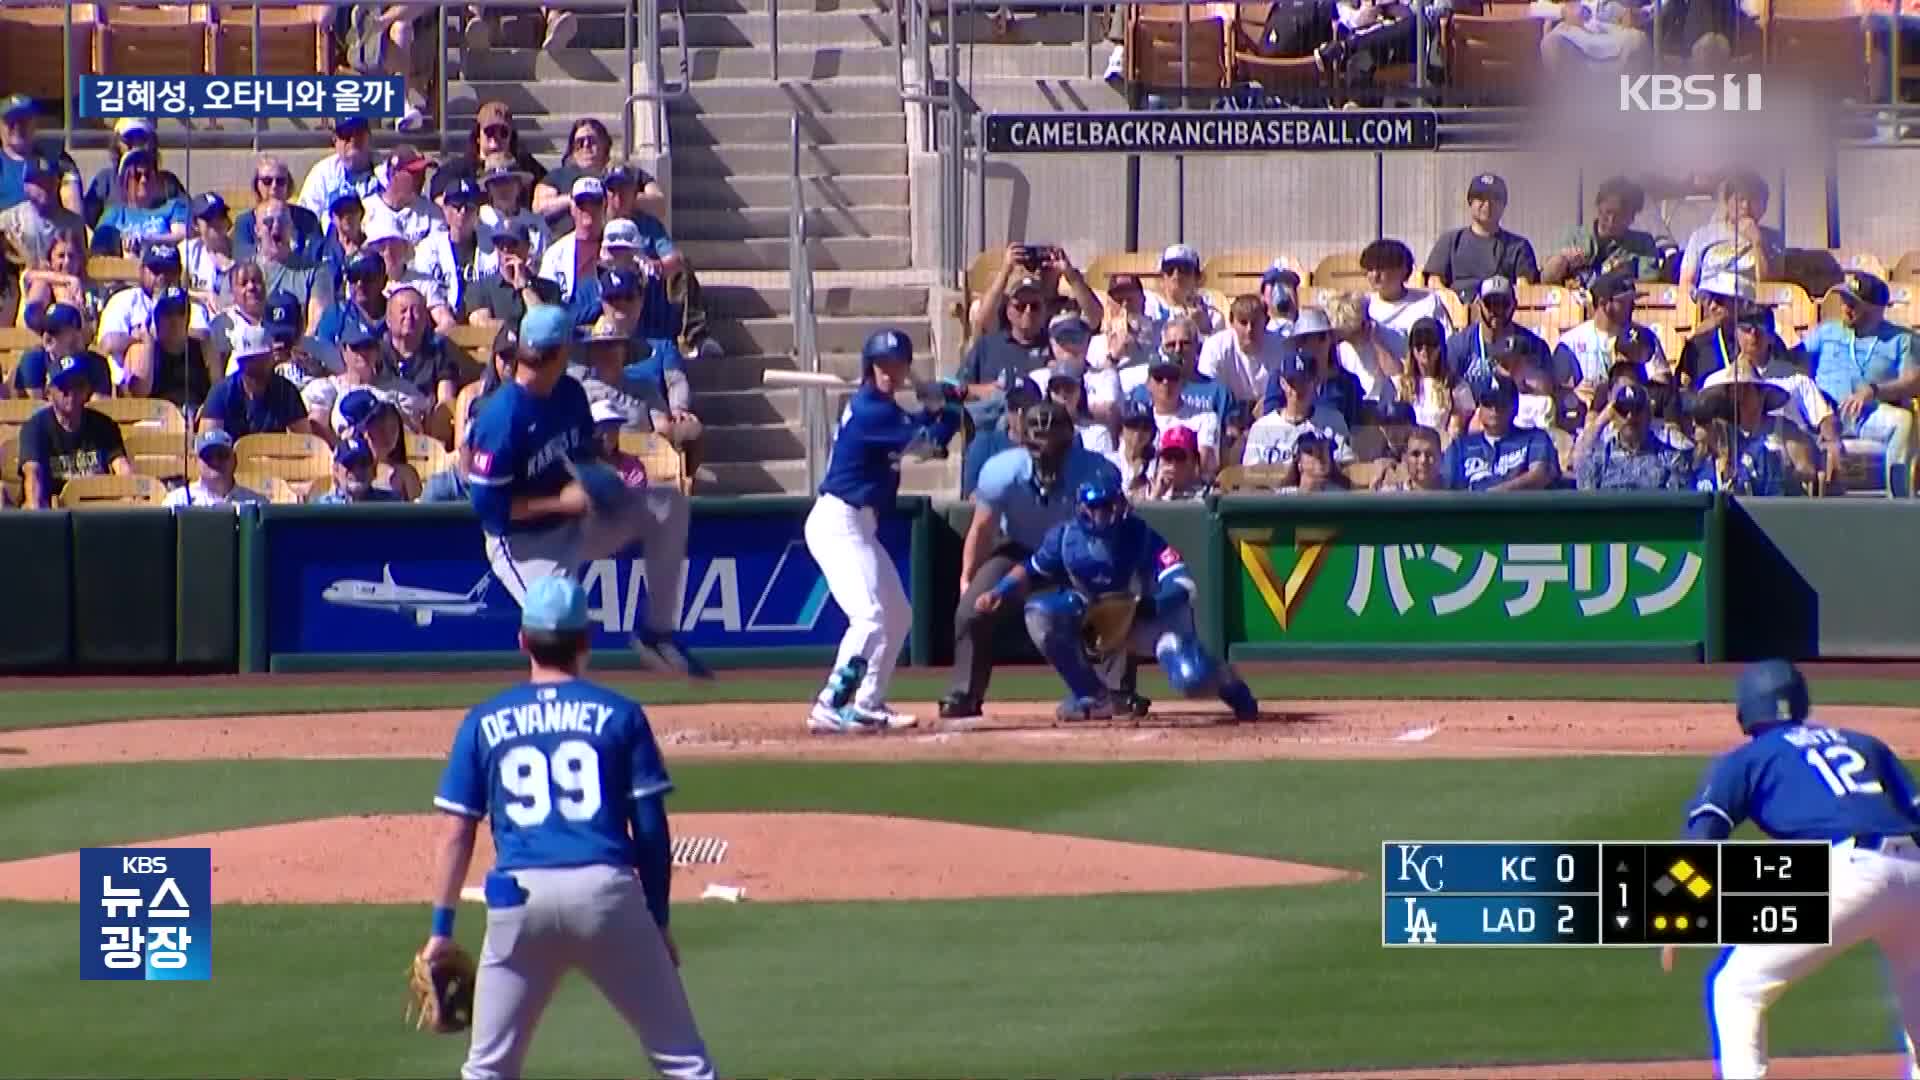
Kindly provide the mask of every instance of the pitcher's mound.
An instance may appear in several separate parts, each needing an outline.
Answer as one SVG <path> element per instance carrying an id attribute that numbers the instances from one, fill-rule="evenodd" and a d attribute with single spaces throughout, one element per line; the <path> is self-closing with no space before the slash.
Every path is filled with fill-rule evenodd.
<path id="1" fill-rule="evenodd" d="M 1357 875 L 1331 868 L 1221 853 L 903 818 L 821 813 L 673 815 L 675 835 L 718 838 L 726 843 L 722 862 L 676 868 L 675 898 L 696 900 L 709 883 L 743 887 L 748 901 L 920 900 L 1141 892 L 1177 892 L 1242 887 L 1306 885 L 1349 879 Z M 213 895 L 216 903 L 427 903 L 443 815 L 341 817 L 172 838 L 127 846 L 204 847 L 212 849 Z M 0 863 L 0 898 L 43 901 L 78 900 L 78 853 Z M 469 882 L 477 883 L 494 858 L 484 825 Z"/>

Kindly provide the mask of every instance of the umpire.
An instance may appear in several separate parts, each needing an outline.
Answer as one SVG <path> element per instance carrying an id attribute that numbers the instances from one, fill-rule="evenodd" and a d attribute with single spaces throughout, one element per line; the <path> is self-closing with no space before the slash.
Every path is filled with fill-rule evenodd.
<path id="1" fill-rule="evenodd" d="M 956 612 L 954 673 L 949 692 L 939 705 L 939 717 L 952 720 L 979 716 L 991 676 L 993 640 L 999 613 L 1018 608 L 1004 605 L 993 615 L 977 612 L 974 601 L 1030 556 L 1050 528 L 1069 519 L 1074 512 L 1074 494 L 1082 484 L 1104 475 L 1118 483 L 1118 469 L 1104 457 L 1079 445 L 1072 416 L 1063 404 L 1045 400 L 1026 411 L 1023 445 L 996 453 L 983 466 L 972 499 L 975 510 L 964 541 L 960 585 L 961 598 Z"/>

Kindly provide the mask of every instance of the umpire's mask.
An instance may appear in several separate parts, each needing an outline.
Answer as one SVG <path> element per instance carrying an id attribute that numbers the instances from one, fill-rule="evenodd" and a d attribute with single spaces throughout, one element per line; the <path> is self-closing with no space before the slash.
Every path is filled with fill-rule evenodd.
<path id="1" fill-rule="evenodd" d="M 1069 449 L 1075 437 L 1072 419 L 1065 406 L 1054 401 L 1044 401 L 1028 409 L 1025 414 L 1025 445 L 1033 459 L 1035 482 L 1043 494 L 1051 494 L 1060 482 L 1060 474 Z"/>

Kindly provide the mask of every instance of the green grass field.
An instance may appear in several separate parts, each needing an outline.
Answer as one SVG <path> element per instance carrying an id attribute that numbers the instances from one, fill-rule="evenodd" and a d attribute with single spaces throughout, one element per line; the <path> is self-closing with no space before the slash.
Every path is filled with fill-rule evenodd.
<path id="1" fill-rule="evenodd" d="M 692 997 L 719 1064 L 730 1075 L 1085 1075 L 1704 1056 L 1699 952 L 1662 977 L 1652 951 L 1550 950 L 1413 952 L 1381 949 L 1377 848 L 1382 839 L 1657 839 L 1670 837 L 1704 762 L 1687 758 L 1571 758 L 1480 761 L 1041 764 L 679 763 L 671 810 L 836 810 L 892 814 L 1219 850 L 1346 867 L 1369 875 L 1358 884 L 1169 895 L 927 903 L 683 905 L 674 916 Z M 0 1072 L 9 1075 L 450 1075 L 465 1041 L 417 1034 L 401 1022 L 405 960 L 425 934 L 426 906 L 223 907 L 214 915 L 214 980 L 201 984 L 83 983 L 77 977 L 78 916 L 72 906 L 0 902 L 0 1008 L 8 1035 Z M 424 811 L 440 768 L 432 761 L 258 761 L 0 771 L 0 858 L 343 813 Z M 134 715 L 469 703 L 472 686 L 400 683 L 337 689 L 249 687 L 220 691 L 9 695 L 7 713 L 78 723 Z M 1893 1027 L 1877 959 L 1857 952 L 1792 991 L 1775 1011 L 1773 1046 L 1781 1054 L 1889 1049 Z M 536 1075 L 632 1075 L 645 1067 L 617 1018 L 579 979 L 550 1008 L 529 1064 Z M 1718 697 L 1723 679 L 1649 678 L 1662 698 Z M 1498 690 L 1502 696 L 1588 696 L 1565 676 Z M 1285 679 L 1291 696 L 1354 696 L 1355 684 Z M 728 696 L 796 698 L 790 685 L 739 681 Z M 1368 688 L 1394 697 L 1413 688 L 1370 678 Z M 477 948 L 479 923 L 469 914 L 459 936 Z M 1419 694 L 1455 696 L 1422 677 Z M 1012 678 L 996 692 L 1010 698 L 1027 690 Z M 1823 682 L 1821 701 L 1847 695 Z M 895 697 L 932 696 L 919 684 Z"/>

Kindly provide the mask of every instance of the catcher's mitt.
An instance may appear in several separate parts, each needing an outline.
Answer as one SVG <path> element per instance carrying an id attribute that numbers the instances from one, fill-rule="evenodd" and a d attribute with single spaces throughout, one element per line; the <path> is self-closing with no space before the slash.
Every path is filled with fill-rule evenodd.
<path id="1" fill-rule="evenodd" d="M 457 1033 L 465 1030 L 471 1025 L 476 972 L 475 962 L 456 942 L 438 957 L 430 960 L 422 953 L 414 956 L 409 969 L 410 1016 L 416 1013 L 415 1024 L 417 1030 L 431 1030 L 437 1033 Z"/>
<path id="2" fill-rule="evenodd" d="M 1137 598 L 1128 593 L 1111 593 L 1095 599 L 1091 602 L 1083 628 L 1083 641 L 1089 654 L 1096 657 L 1112 656 L 1126 648 L 1138 606 Z"/>

